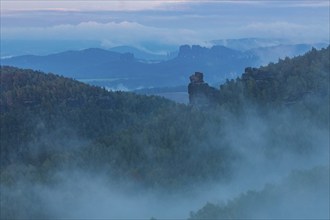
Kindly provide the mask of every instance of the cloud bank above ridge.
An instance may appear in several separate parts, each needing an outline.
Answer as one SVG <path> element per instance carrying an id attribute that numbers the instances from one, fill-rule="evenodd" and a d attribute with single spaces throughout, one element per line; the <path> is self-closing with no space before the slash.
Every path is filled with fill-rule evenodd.
<path id="1" fill-rule="evenodd" d="M 265 1 L 190 1 L 186 0 L 176 1 L 76 1 L 13 1 L 3 0 L 1 4 L 1 38 L 7 40 L 38 40 L 42 39 L 57 40 L 90 40 L 99 41 L 101 45 L 109 47 L 123 45 L 129 45 L 138 47 L 147 42 L 176 45 L 185 44 L 204 44 L 208 41 L 217 39 L 255 37 L 270 38 L 285 38 L 297 42 L 329 42 L 329 1 L 267 1 L 267 5 Z"/>

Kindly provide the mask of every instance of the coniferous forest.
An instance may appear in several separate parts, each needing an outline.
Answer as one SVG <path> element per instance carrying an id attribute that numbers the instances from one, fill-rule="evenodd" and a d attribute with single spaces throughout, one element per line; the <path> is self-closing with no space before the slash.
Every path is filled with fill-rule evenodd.
<path id="1" fill-rule="evenodd" d="M 218 88 L 216 99 L 209 106 L 198 106 L 181 104 L 156 96 L 139 95 L 131 92 L 113 92 L 58 75 L 1 65 L 1 97 L 0 102 L 1 124 L 1 219 L 62 218 L 86 218 L 85 211 L 98 218 L 109 218 L 105 210 L 120 206 L 123 199 L 116 199 L 116 195 L 104 196 L 91 187 L 92 182 L 107 193 L 109 188 L 114 192 L 126 191 L 125 198 L 140 198 L 141 194 L 153 195 L 164 203 L 153 210 L 161 214 L 143 213 L 149 218 L 164 218 L 166 212 L 176 218 L 163 201 L 176 202 L 176 196 L 190 200 L 197 199 L 192 207 L 180 207 L 187 211 L 185 217 L 192 219 L 285 218 L 329 218 L 329 93 L 330 47 L 319 50 L 313 49 L 300 57 L 288 58 L 257 68 L 247 68 L 238 79 L 229 79 Z M 217 198 L 210 201 L 201 199 L 208 193 Z"/>

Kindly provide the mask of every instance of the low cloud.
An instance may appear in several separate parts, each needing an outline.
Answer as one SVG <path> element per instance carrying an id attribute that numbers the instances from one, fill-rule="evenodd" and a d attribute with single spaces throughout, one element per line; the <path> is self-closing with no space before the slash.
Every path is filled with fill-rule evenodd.
<path id="1" fill-rule="evenodd" d="M 44 27 L 26 27 L 4 28 L 1 36 L 5 39 L 20 39 L 24 35 L 24 39 L 37 40 L 39 39 L 48 40 L 97 40 L 110 47 L 122 45 L 138 45 L 142 42 L 157 42 L 167 44 L 172 44 L 195 43 L 197 44 L 202 38 L 195 30 L 183 29 L 160 28 L 142 25 L 136 22 L 122 21 L 124 22 L 116 22 L 100 23 L 92 21 L 79 23 L 78 25 L 66 24 L 43 28 Z"/>
<path id="2" fill-rule="evenodd" d="M 258 36 L 261 37 L 272 37 L 293 39 L 301 42 L 306 41 L 316 41 L 327 40 L 325 36 L 329 36 L 329 31 L 325 27 L 320 25 L 308 26 L 286 22 L 281 22 L 265 23 L 259 22 L 246 25 L 241 24 L 241 27 L 231 27 L 227 25 L 215 28 L 208 27 L 204 28 L 179 28 L 159 27 L 143 25 L 139 23 L 127 21 L 101 23 L 99 22 L 90 21 L 86 22 L 82 22 L 76 25 L 70 24 L 58 25 L 50 27 L 17 27 L 13 28 L 5 27 L 2 30 L 2 39 L 21 39 L 23 35 L 25 40 L 88 40 L 99 41 L 102 46 L 111 47 L 122 45 L 129 45 L 139 47 L 148 42 L 153 43 L 168 45 L 197 44 L 204 45 L 206 41 L 223 38 L 252 37 Z"/>
<path id="3" fill-rule="evenodd" d="M 268 22 L 270 23 L 262 22 L 257 22 L 251 23 L 244 27 L 242 27 L 240 31 L 248 35 L 264 37 L 286 38 L 302 42 L 319 40 L 317 41 L 329 40 L 329 30 L 326 26 L 316 24 L 312 25 L 301 24 L 286 22 L 278 21 L 276 22 Z"/>
<path id="4" fill-rule="evenodd" d="M 275 38 L 288 38 L 301 43 L 307 41 L 315 42 L 329 40 L 329 2 L 320 0 L 310 1 L 270 1 L 266 2 L 256 1 L 208 1 L 202 2 L 185 0 L 171 1 L 96 1 L 93 5 L 77 0 L 58 3 L 47 1 L 25 1 L 13 2 L 5 1 L 1 6 L 1 38 L 6 39 L 43 40 L 47 39 L 56 40 L 92 40 L 108 46 L 129 45 L 137 47 L 144 43 L 150 43 L 178 45 L 185 44 L 202 44 L 206 41 L 220 39 L 254 37 Z"/>

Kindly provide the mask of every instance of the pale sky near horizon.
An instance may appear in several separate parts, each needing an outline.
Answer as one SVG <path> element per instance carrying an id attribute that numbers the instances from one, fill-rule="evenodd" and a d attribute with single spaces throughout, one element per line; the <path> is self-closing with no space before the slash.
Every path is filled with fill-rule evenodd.
<path id="1" fill-rule="evenodd" d="M 1 0 L 1 39 L 48 40 L 92 40 L 99 41 L 108 46 L 128 45 L 137 46 L 143 42 L 154 42 L 168 44 L 200 44 L 211 40 L 231 38 L 259 37 L 264 38 L 283 38 L 298 42 L 329 42 L 329 0 L 279 0 L 275 1 L 237 0 L 202 1 L 192 0 L 169 1 L 109 0 L 84 1 L 74 0 L 33 0 Z"/>

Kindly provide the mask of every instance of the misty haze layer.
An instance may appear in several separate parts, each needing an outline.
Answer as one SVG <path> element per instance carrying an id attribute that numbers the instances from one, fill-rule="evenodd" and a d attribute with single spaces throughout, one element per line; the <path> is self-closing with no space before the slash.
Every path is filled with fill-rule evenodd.
<path id="1" fill-rule="evenodd" d="M 217 100 L 208 106 L 189 106 L 175 103 L 159 97 L 139 95 L 121 92 L 111 92 L 56 75 L 8 67 L 1 67 L 1 218 L 152 218 L 266 218 L 329 218 L 329 96 L 328 92 L 329 68 L 329 48 L 318 51 L 313 50 L 303 56 L 284 60 L 259 69 L 247 69 L 240 79 L 228 81 L 221 86 Z"/>
<path id="2" fill-rule="evenodd" d="M 186 218 L 189 212 L 201 207 L 207 202 L 219 203 L 232 199 L 249 190 L 263 191 L 274 189 L 264 188 L 268 183 L 273 185 L 277 197 L 265 195 L 262 199 L 262 206 L 257 206 L 260 202 L 257 196 L 252 202 L 245 203 L 230 207 L 235 214 L 223 216 L 229 217 L 270 218 L 276 217 L 291 218 L 300 218 L 311 217 L 326 218 L 328 214 L 329 188 L 328 174 L 329 152 L 328 145 L 329 141 L 328 130 L 303 122 L 288 113 L 281 112 L 271 117 L 273 121 L 249 113 L 244 117 L 239 119 L 229 119 L 218 128 L 215 124 L 206 126 L 200 129 L 206 129 L 210 134 L 205 141 L 210 143 L 191 147 L 189 157 L 201 152 L 200 148 L 219 148 L 219 142 L 235 153 L 238 157 L 230 168 L 231 175 L 225 179 L 194 183 L 189 183 L 169 192 L 163 187 L 152 188 L 143 186 L 133 177 L 122 179 L 111 174 L 111 167 L 102 167 L 97 170 L 84 169 L 80 163 L 77 167 L 77 150 L 73 149 L 68 159 L 62 158 L 66 165 L 59 165 L 39 181 L 35 183 L 36 175 L 44 173 L 38 169 L 47 169 L 47 160 L 40 168 L 30 165 L 26 167 L 22 164 L 8 166 L 2 173 L 2 179 L 6 181 L 2 188 L 2 213 L 3 217 L 23 218 L 27 216 L 33 218 L 149 218 L 153 216 L 159 218 Z M 288 175 L 292 175 L 292 170 L 308 170 L 307 175 L 291 176 L 291 183 L 286 180 Z M 63 146 L 67 143 L 76 147 L 83 144 L 71 139 L 61 140 Z M 312 168 L 319 167 L 326 170 L 319 173 L 313 174 Z M 219 138 L 219 132 L 225 132 L 225 138 Z M 300 210 L 307 205 L 308 209 L 304 213 Z M 46 141 L 51 141 L 62 137 L 53 137 Z M 223 169 L 220 164 L 213 169 Z M 53 145 L 46 142 L 41 144 L 48 146 Z M 298 199 L 294 190 L 299 190 Z M 306 145 L 301 150 L 301 144 Z M 54 152 L 64 150 L 60 148 Z M 36 147 L 40 143 L 34 143 Z M 154 166 L 153 162 L 148 166 Z M 63 153 L 53 153 L 54 155 Z"/>

